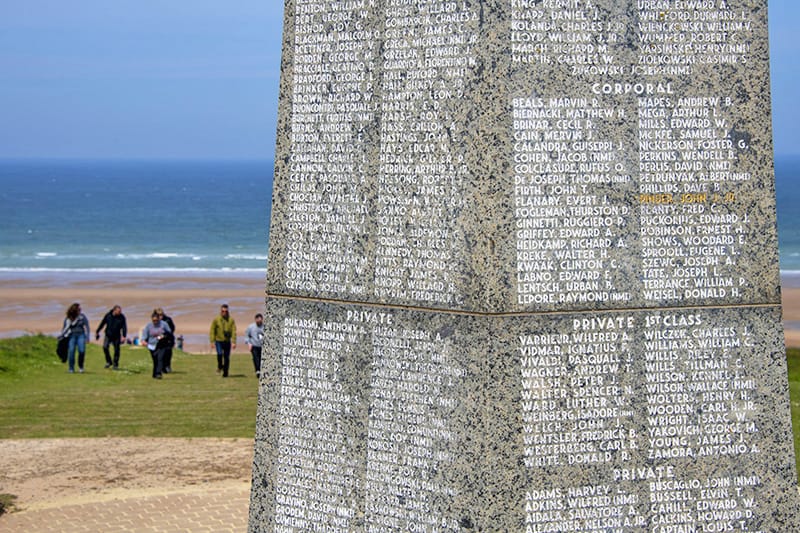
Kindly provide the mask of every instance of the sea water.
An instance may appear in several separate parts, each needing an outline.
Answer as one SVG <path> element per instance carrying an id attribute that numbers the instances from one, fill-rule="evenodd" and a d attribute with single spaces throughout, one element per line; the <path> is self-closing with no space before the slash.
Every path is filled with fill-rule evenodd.
<path id="1" fill-rule="evenodd" d="M 776 194 L 777 204 L 780 263 L 784 284 L 788 281 L 795 286 L 800 280 L 800 156 L 785 156 L 775 158 Z"/>
<path id="2" fill-rule="evenodd" d="M 273 166 L 271 161 L 105 161 L 63 160 L 11 161 L 0 161 L 0 272 L 39 271 L 117 271 L 160 272 L 192 270 L 203 272 L 266 272 Z M 800 280 L 800 157 L 776 157 L 775 167 L 781 268 L 784 280 Z"/>
<path id="3" fill-rule="evenodd" d="M 0 271 L 141 272 L 266 272 L 273 165 L 271 161 L 166 161 L 0 160 Z"/>

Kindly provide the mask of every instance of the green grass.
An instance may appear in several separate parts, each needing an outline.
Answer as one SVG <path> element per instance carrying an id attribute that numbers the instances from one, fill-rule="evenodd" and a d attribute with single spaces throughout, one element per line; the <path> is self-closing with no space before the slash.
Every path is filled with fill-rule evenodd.
<path id="1" fill-rule="evenodd" d="M 790 347 L 787 351 L 789 389 L 791 401 L 791 414 L 793 430 L 795 455 L 796 457 L 797 471 L 800 472 L 800 349 Z"/>
<path id="2" fill-rule="evenodd" d="M 5 493 L 0 493 L 0 516 L 6 512 L 10 512 L 14 510 L 14 504 L 18 496 L 14 495 Z"/>
<path id="3" fill-rule="evenodd" d="M 0 438 L 113 437 L 147 436 L 152 437 L 254 437 L 258 386 L 249 354 L 232 354 L 230 377 L 224 380 L 216 372 L 216 355 L 191 355 L 176 350 L 173 359 L 173 372 L 160 381 L 152 378 L 152 363 L 148 350 L 137 347 L 122 347 L 119 371 L 103 369 L 105 362 L 101 347 L 93 343 L 88 346 L 84 374 L 68 374 L 66 364 L 60 362 L 55 353 L 56 339 L 40 335 L 0 340 Z"/>
<path id="4" fill-rule="evenodd" d="M 230 378 L 222 379 L 216 372 L 216 357 L 210 354 L 192 355 L 177 351 L 174 356 L 174 372 L 159 380 L 152 379 L 150 354 L 144 348 L 122 347 L 120 371 L 105 370 L 101 347 L 93 343 L 87 349 L 86 374 L 68 374 L 66 364 L 62 364 L 55 355 L 55 338 L 39 335 L 0 340 L 0 438 L 107 437 L 145 436 L 158 437 L 254 437 L 258 388 L 249 354 L 232 355 Z M 788 349 L 787 354 L 794 442 L 800 472 L 800 349 Z"/>

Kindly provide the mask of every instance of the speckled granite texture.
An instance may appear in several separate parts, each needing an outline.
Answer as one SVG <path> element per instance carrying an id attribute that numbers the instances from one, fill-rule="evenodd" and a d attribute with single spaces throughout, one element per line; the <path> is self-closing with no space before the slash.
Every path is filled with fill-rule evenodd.
<path id="1" fill-rule="evenodd" d="M 688 3 L 648 1 L 576 3 L 523 3 L 497 2 L 400 2 L 333 10 L 333 2 L 290 3 L 286 21 L 269 270 L 270 293 L 481 312 L 543 311 L 749 303 L 779 303 L 765 7 L 764 1 L 728 2 L 729 9 L 690 8 Z"/>
<path id="2" fill-rule="evenodd" d="M 780 340 L 779 308 L 620 311 L 490 318 L 431 312 L 277 299 L 269 302 L 267 357 L 264 361 L 250 527 L 261 532 L 283 528 L 307 532 L 322 523 L 349 531 L 395 530 L 491 531 L 559 531 L 674 531 L 668 525 L 710 530 L 737 517 L 735 531 L 789 531 L 797 518 L 785 361 Z"/>
<path id="3" fill-rule="evenodd" d="M 782 331 L 771 144 L 766 1 L 610 0 L 475 1 L 409 0 L 288 0 L 286 10 L 267 291 L 267 314 L 250 516 L 250 531 L 657 531 L 800 531 Z"/>

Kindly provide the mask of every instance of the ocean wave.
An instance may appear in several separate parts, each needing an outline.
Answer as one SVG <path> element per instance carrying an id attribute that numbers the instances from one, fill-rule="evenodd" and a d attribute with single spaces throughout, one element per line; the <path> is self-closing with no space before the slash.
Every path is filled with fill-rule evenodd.
<path id="1" fill-rule="evenodd" d="M 61 262 L 69 260 L 109 260 L 113 261 L 122 260 L 172 260 L 179 259 L 201 260 L 213 256 L 194 253 L 161 252 L 141 253 L 103 253 L 99 252 L 93 253 L 70 253 L 48 252 L 33 252 L 32 255 L 15 253 L 8 255 L 21 260 L 26 257 L 32 257 L 37 260 L 45 260 L 49 259 Z M 220 259 L 223 257 L 221 253 L 216 259 Z"/>
<path id="2" fill-rule="evenodd" d="M 258 254 L 227 254 L 223 259 L 230 260 L 253 260 L 266 261 L 268 257 L 265 253 L 264 255 Z"/>
<path id="3" fill-rule="evenodd" d="M 81 271 L 89 272 L 140 271 L 195 271 L 218 272 L 243 270 L 248 271 L 257 271 L 264 270 L 267 256 L 257 252 L 248 250 L 233 254 L 229 253 L 225 250 L 179 250 L 173 251 L 117 250 L 107 253 L 98 249 L 55 251 L 40 250 L 20 253 L 5 253 L 0 249 L 0 271 L 48 271 L 58 272 Z"/>
<path id="4" fill-rule="evenodd" d="M 134 260 L 151 259 L 189 259 L 196 260 L 204 257 L 196 254 L 167 252 L 152 252 L 150 253 L 118 253 L 114 255 L 114 259 L 130 259 Z M 99 256 L 103 258 L 108 256 Z"/>
<path id="5" fill-rule="evenodd" d="M 38 262 L 48 260 L 56 261 L 60 263 L 77 260 L 108 261 L 114 262 L 121 261 L 179 261 L 184 260 L 195 261 L 266 261 L 268 256 L 260 253 L 242 253 L 238 254 L 182 252 L 143 252 L 89 253 L 78 254 L 74 253 L 40 252 L 35 252 L 27 256 L 34 259 Z M 15 253 L 7 255 L 19 260 L 25 258 L 24 254 Z"/>

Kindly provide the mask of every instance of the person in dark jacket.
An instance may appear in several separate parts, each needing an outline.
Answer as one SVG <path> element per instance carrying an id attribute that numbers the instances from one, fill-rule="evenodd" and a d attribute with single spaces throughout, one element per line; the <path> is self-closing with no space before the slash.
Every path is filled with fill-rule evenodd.
<path id="1" fill-rule="evenodd" d="M 159 314 L 160 320 L 164 321 L 169 327 L 172 334 L 171 340 L 165 348 L 163 358 L 163 373 L 171 373 L 173 368 L 171 368 L 175 334 L 175 326 L 174 322 L 170 317 L 166 315 L 163 309 L 159 307 L 155 311 Z"/>
<path id="2" fill-rule="evenodd" d="M 103 318 L 96 331 L 96 340 L 99 340 L 101 330 L 105 327 L 105 334 L 103 344 L 103 350 L 106 362 L 105 368 L 109 368 L 113 366 L 114 371 L 118 369 L 120 354 L 120 344 L 125 341 L 127 334 L 127 327 L 126 318 L 119 305 L 115 305 Z M 110 355 L 110 346 L 114 347 L 114 355 L 113 362 Z"/>

